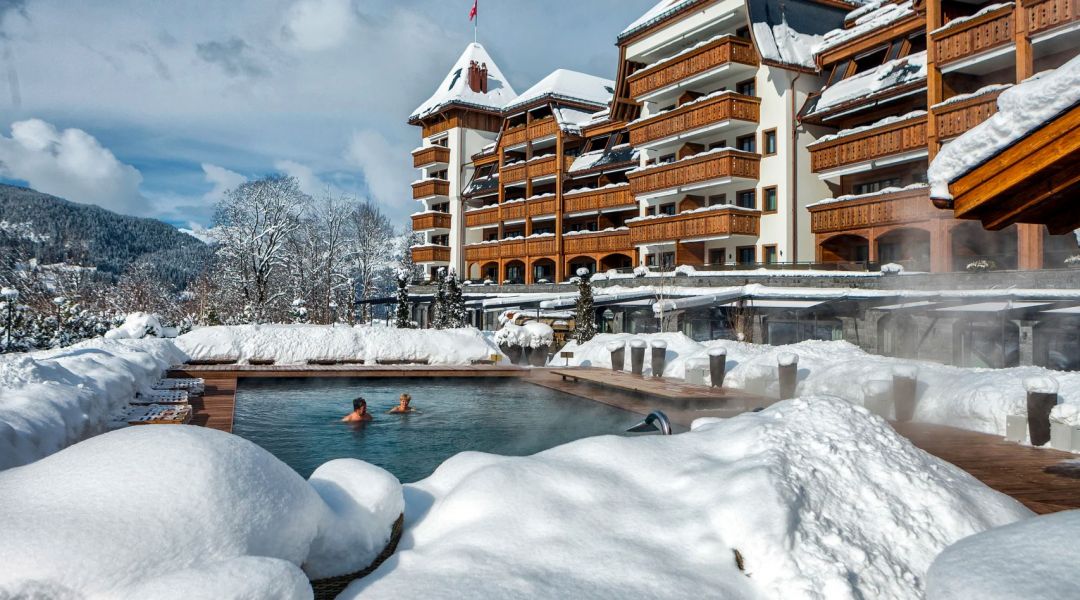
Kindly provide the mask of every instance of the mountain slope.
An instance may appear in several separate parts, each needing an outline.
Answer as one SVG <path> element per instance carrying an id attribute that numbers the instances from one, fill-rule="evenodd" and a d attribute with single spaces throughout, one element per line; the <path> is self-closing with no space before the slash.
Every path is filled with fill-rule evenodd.
<path id="1" fill-rule="evenodd" d="M 0 251 L 36 258 L 46 264 L 63 262 L 95 267 L 108 277 L 118 276 L 131 264 L 141 261 L 151 262 L 164 279 L 178 285 L 183 285 L 196 275 L 210 253 L 209 246 L 161 221 L 118 214 L 96 206 L 80 204 L 22 187 L 0 184 Z"/>

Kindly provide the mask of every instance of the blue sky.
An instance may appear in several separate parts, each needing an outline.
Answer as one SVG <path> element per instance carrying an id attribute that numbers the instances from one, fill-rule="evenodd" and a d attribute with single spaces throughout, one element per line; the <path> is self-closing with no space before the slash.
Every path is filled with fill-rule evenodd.
<path id="1" fill-rule="evenodd" d="M 404 123 L 412 109 L 429 96 L 473 35 L 467 16 L 472 0 L 193 0 L 184 2 L 33 0 L 0 0 L 0 180 L 29 184 L 42 191 L 136 215 L 156 217 L 181 226 L 209 225 L 214 203 L 222 191 L 247 178 L 278 172 L 294 174 L 310 192 L 330 189 L 379 202 L 399 225 L 416 209 L 407 187 L 417 174 L 409 167 L 409 150 L 418 145 L 419 131 Z M 654 4 L 656 0 L 488 0 L 480 2 L 480 38 L 519 93 L 560 66 L 614 79 L 617 57 L 616 34 Z"/>

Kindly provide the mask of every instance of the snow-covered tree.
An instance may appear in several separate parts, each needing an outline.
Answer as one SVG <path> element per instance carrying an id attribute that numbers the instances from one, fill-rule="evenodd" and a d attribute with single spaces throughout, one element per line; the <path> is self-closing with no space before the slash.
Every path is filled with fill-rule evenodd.
<path id="1" fill-rule="evenodd" d="M 0 290 L 0 332 L 0 349 L 3 353 L 18 352 L 24 352 L 32 349 L 33 340 L 31 334 L 29 308 L 19 302 L 19 292 L 14 288 L 5 287 Z"/>
<path id="2" fill-rule="evenodd" d="M 293 323 L 308 323 L 309 321 L 308 310 L 306 306 L 306 302 L 301 298 L 295 298 L 291 304 L 290 311 L 290 317 Z"/>
<path id="3" fill-rule="evenodd" d="M 410 310 L 411 305 L 408 292 L 408 286 L 411 281 L 409 271 L 405 268 L 399 268 L 396 273 L 396 282 L 397 286 L 396 299 L 395 326 L 400 329 L 411 328 L 412 324 Z"/>
<path id="4" fill-rule="evenodd" d="M 437 271 L 437 280 L 435 296 L 431 308 L 431 325 L 436 329 L 446 329 L 448 326 L 448 316 L 446 274 L 446 268 L 439 268 Z"/>
<path id="5" fill-rule="evenodd" d="M 574 339 L 581 343 L 591 340 L 597 333 L 592 286 L 588 269 L 580 268 L 577 271 L 577 282 L 579 294 L 575 310 L 575 322 Z"/>
<path id="6" fill-rule="evenodd" d="M 444 323 L 446 328 L 458 328 L 468 326 L 468 315 L 460 285 L 457 279 L 455 270 L 451 268 L 444 278 L 445 280 L 446 296 L 445 294 Z"/>
<path id="7" fill-rule="evenodd" d="M 423 268 L 414 262 L 412 256 L 412 247 L 420 242 L 420 236 L 411 229 L 411 225 L 409 225 L 399 239 L 398 246 L 398 261 L 400 266 L 408 275 L 410 281 L 418 281 L 422 279 L 423 275 Z"/>
<path id="8" fill-rule="evenodd" d="M 390 263 L 394 257 L 394 231 L 391 222 L 374 203 L 365 202 L 354 204 L 348 218 L 350 254 L 352 261 L 352 276 L 356 282 L 358 301 L 369 300 L 386 282 Z M 367 303 L 361 303 L 357 317 L 360 322 L 367 323 L 371 318 L 371 306 Z"/>

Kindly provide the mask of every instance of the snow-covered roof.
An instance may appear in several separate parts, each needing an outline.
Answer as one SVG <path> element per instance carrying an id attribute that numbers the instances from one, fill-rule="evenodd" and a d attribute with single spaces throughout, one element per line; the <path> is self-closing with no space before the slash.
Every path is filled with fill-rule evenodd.
<path id="1" fill-rule="evenodd" d="M 1080 103 L 1080 55 L 1073 58 L 1057 69 L 1040 73 L 1002 92 L 997 100 L 998 112 L 985 121 L 944 145 L 935 157 L 929 168 L 928 173 L 932 198 L 951 199 L 949 184 L 1061 114 Z"/>
<path id="2" fill-rule="evenodd" d="M 618 36 L 620 39 L 637 32 L 665 19 L 672 14 L 685 7 L 701 0 L 660 0 L 659 2 L 624 29 Z"/>
<path id="3" fill-rule="evenodd" d="M 569 169 L 570 173 L 588 170 L 614 164 L 620 164 L 637 161 L 640 152 L 628 144 L 621 144 L 611 148 L 598 150 L 582 154 L 576 158 Z"/>
<path id="4" fill-rule="evenodd" d="M 875 30 L 881 29 L 906 17 L 914 14 L 913 1 L 909 0 L 900 4 L 886 3 L 877 3 L 873 5 L 865 5 L 848 14 L 847 23 L 853 23 L 852 27 L 835 29 L 825 34 L 820 44 L 812 50 L 816 53 L 821 53 Z M 860 13 L 853 21 L 850 14 Z M 868 10 L 868 6 L 875 6 Z"/>
<path id="5" fill-rule="evenodd" d="M 757 0 L 747 3 L 754 41 L 764 61 L 808 69 L 815 69 L 814 48 L 822 43 L 826 34 L 842 26 L 845 10 L 833 6 L 807 0 Z"/>
<path id="6" fill-rule="evenodd" d="M 559 126 L 565 132 L 580 135 L 582 128 L 591 122 L 595 111 L 582 110 L 568 107 L 557 107 L 553 111 Z"/>
<path id="7" fill-rule="evenodd" d="M 432 96 L 417 108 L 410 117 L 410 120 L 423 118 L 453 104 L 492 110 L 499 110 L 515 99 L 516 94 L 499 68 L 481 44 L 470 43 Z M 488 93 L 474 92 L 468 85 L 467 71 L 472 61 L 488 67 Z"/>
<path id="8" fill-rule="evenodd" d="M 926 51 L 922 51 L 909 56 L 892 60 L 872 69 L 847 78 L 825 88 L 818 97 L 813 109 L 808 114 L 821 113 L 849 101 L 874 95 L 910 83 L 927 79 Z"/>
<path id="9" fill-rule="evenodd" d="M 933 105 L 933 109 L 957 103 L 974 98 L 1002 91 L 1013 86 L 1013 84 L 1005 84 L 991 84 L 983 87 L 973 92 L 965 94 L 959 94 L 939 103 Z"/>
<path id="10" fill-rule="evenodd" d="M 614 93 L 614 81 L 591 75 L 565 69 L 557 69 L 527 90 L 506 106 L 506 110 L 511 110 L 548 97 L 559 100 L 577 101 L 599 107 L 607 107 Z M 582 122 L 588 121 L 584 118 Z"/>

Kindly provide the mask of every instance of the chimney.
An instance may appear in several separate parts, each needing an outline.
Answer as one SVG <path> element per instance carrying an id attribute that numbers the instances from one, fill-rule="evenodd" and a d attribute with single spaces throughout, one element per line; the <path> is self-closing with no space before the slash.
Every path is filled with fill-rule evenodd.
<path id="1" fill-rule="evenodd" d="M 480 93 L 487 93 L 488 89 L 487 72 L 488 74 L 486 63 L 480 65 L 475 61 L 471 61 L 469 67 L 467 80 L 469 87 L 473 92 Z"/>

